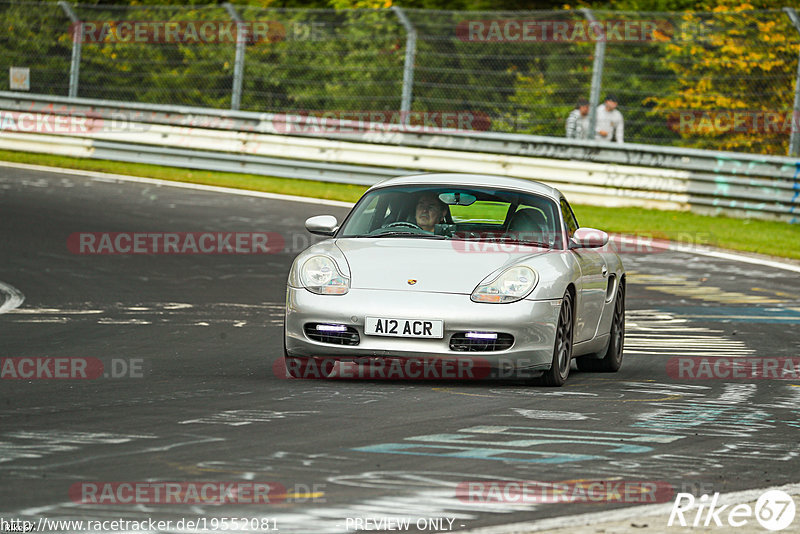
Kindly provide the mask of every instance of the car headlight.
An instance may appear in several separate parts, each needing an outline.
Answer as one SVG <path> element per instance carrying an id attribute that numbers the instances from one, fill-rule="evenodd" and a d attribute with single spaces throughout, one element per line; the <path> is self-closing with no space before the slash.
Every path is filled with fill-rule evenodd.
<path id="1" fill-rule="evenodd" d="M 305 261 L 300 269 L 300 281 L 303 287 L 314 293 L 340 295 L 348 292 L 350 285 L 350 279 L 342 274 L 338 268 L 335 261 L 331 257 L 320 255 L 316 255 L 309 258 Z"/>
<path id="2" fill-rule="evenodd" d="M 489 281 L 485 280 L 475 288 L 471 295 L 471 300 L 475 302 L 490 303 L 509 303 L 523 299 L 531 293 L 538 281 L 538 277 L 535 271 L 527 267 L 517 266 L 508 269 Z"/>

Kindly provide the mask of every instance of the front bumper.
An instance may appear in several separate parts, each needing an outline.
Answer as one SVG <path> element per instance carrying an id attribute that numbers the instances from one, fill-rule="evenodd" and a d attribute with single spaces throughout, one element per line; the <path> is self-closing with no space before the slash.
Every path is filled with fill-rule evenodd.
<path id="1" fill-rule="evenodd" d="M 407 291 L 394 291 L 351 289 L 346 295 L 316 295 L 302 288 L 287 287 L 285 327 L 285 347 L 288 355 L 298 357 L 331 358 L 343 361 L 371 358 L 480 358 L 494 368 L 547 369 L 551 366 L 560 300 L 524 300 L 508 304 L 473 303 L 468 295 Z M 364 324 L 366 316 L 375 317 L 408 318 L 427 320 L 443 320 L 445 336 L 441 339 L 420 339 L 364 335 Z M 450 349 L 450 338 L 455 333 L 465 331 L 498 332 L 514 335 L 514 343 L 506 350 L 480 352 L 458 352 Z M 307 337 L 303 328 L 306 323 L 331 323 L 347 325 L 357 329 L 361 342 L 355 346 L 343 346 L 315 341 Z"/>

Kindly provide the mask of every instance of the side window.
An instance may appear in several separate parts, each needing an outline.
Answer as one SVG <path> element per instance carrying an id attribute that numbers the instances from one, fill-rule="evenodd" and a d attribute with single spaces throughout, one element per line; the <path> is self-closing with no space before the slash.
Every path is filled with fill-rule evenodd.
<path id="1" fill-rule="evenodd" d="M 571 238 L 579 227 L 579 226 L 571 208 L 565 198 L 562 197 L 560 200 L 561 209 L 565 223 L 568 236 Z"/>
<path id="2" fill-rule="evenodd" d="M 358 214 L 354 218 L 348 230 L 349 235 L 366 233 L 375 229 L 375 221 L 380 220 L 380 214 L 378 211 L 380 207 L 379 203 L 380 195 L 373 195 L 360 209 Z"/>
<path id="3" fill-rule="evenodd" d="M 535 205 L 531 202 L 527 203 L 523 201 L 517 206 L 517 210 L 510 220 L 516 221 L 519 213 L 524 216 L 523 219 L 532 220 L 535 225 L 527 230 L 530 231 L 535 231 L 536 235 L 534 240 L 541 242 L 551 247 L 556 246 L 556 243 L 560 243 L 561 230 L 558 226 L 558 218 L 554 216 L 554 204 L 550 202 L 540 205 Z"/>

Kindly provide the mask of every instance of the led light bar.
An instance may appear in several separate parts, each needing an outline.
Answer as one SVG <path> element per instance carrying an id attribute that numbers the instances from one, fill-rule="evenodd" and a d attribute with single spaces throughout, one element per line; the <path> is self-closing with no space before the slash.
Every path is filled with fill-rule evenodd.
<path id="1" fill-rule="evenodd" d="M 496 340 L 498 336 L 496 333 L 492 333 L 470 332 L 466 332 L 465 335 L 466 338 L 473 339 Z"/>
<path id="2" fill-rule="evenodd" d="M 324 332 L 346 332 L 348 328 L 344 325 L 337 325 L 319 324 L 315 327 L 317 331 Z"/>

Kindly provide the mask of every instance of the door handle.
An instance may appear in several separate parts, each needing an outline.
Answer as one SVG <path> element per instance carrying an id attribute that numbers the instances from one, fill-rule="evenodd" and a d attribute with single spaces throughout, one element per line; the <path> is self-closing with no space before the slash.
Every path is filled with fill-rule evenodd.
<path id="1" fill-rule="evenodd" d="M 602 272 L 603 277 L 606 277 L 608 274 L 608 269 L 606 265 L 603 265 L 602 269 L 601 273 Z"/>

